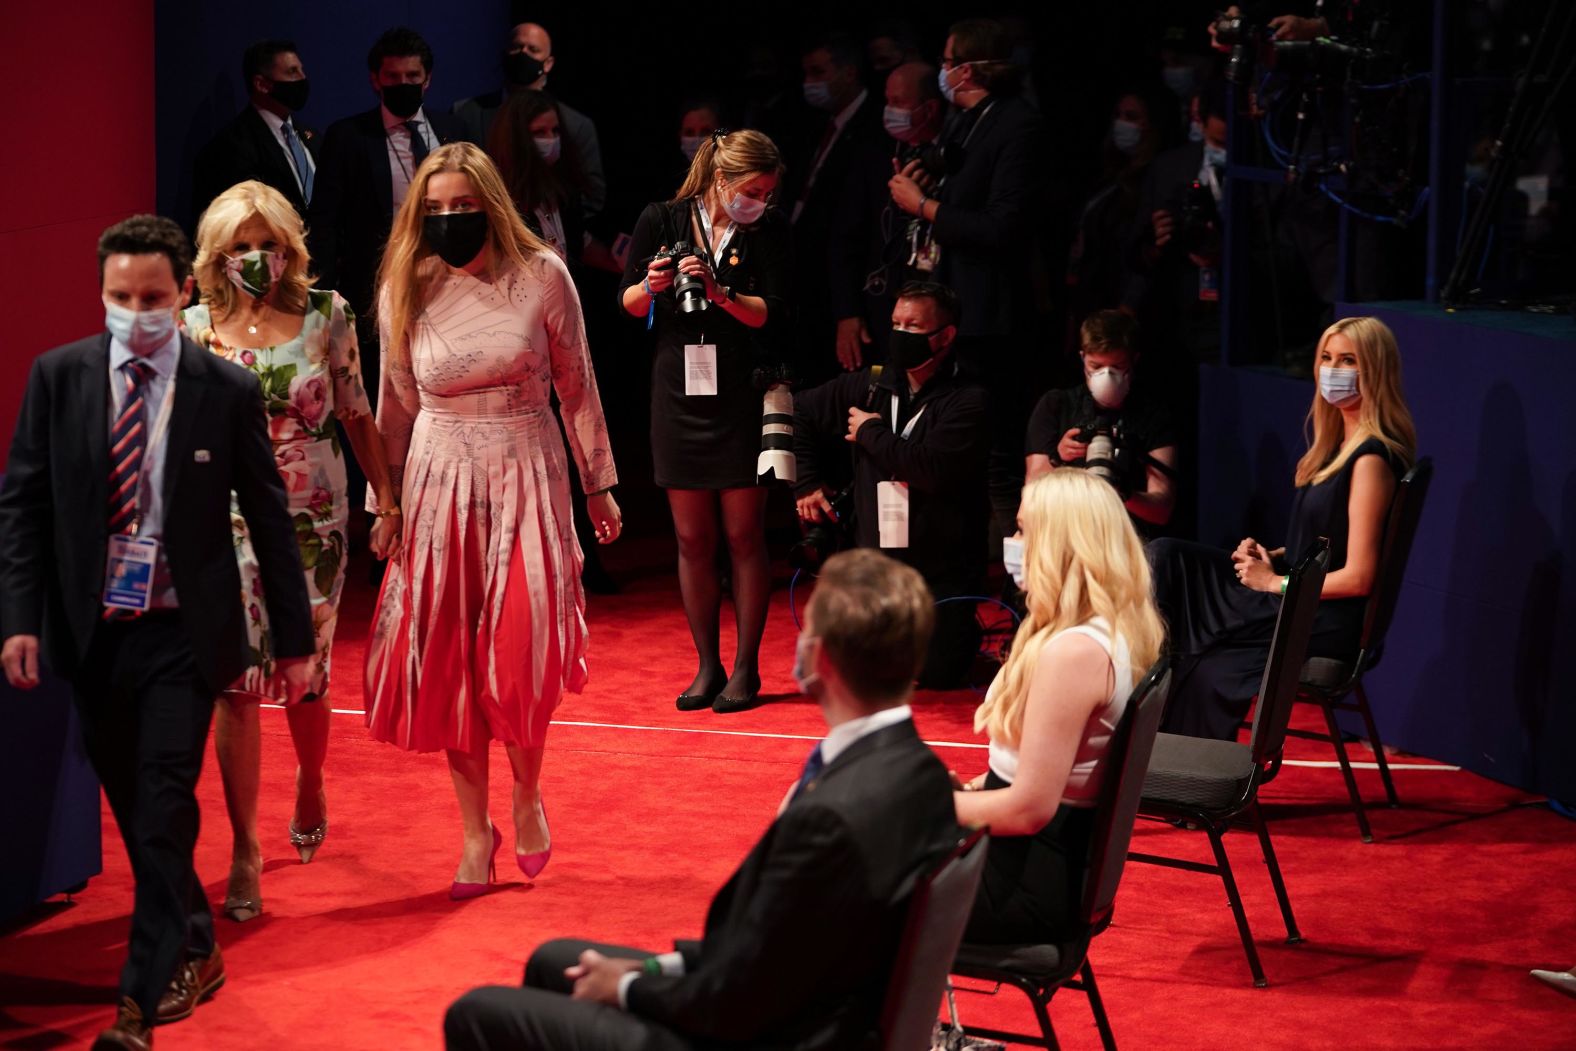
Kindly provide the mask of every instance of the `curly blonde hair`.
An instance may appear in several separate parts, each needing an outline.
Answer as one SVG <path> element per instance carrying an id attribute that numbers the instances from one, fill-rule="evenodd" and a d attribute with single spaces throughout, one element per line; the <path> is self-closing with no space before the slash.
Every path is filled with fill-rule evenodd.
<path id="1" fill-rule="evenodd" d="M 207 305 L 215 322 L 231 314 L 242 293 L 225 275 L 226 249 L 238 229 L 254 217 L 263 219 L 275 239 L 286 248 L 286 267 L 279 279 L 279 306 L 295 314 L 306 311 L 308 294 L 315 280 L 309 273 L 311 259 L 305 241 L 305 225 L 300 215 L 279 191 L 257 180 L 248 180 L 237 184 L 215 197 L 198 221 L 194 267 L 201 302 Z"/>

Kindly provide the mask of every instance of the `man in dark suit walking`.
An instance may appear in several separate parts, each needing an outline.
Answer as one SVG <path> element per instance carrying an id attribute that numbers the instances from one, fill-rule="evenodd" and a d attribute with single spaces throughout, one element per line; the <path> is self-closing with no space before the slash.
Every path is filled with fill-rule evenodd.
<path id="1" fill-rule="evenodd" d="M 874 551 L 860 548 L 827 560 L 809 605 L 794 672 L 801 689 L 819 702 L 829 728 L 771 826 L 712 902 L 701 942 L 676 942 L 675 951 L 656 955 L 633 949 L 560 939 L 541 946 L 526 965 L 525 988 L 488 987 L 472 991 L 450 1007 L 444 1023 L 449 1049 L 686 1049 L 699 1046 L 808 1051 L 878 1046 L 878 1020 L 915 875 L 958 837 L 949 776 L 915 731 L 907 702 L 934 623 L 932 600 L 918 572 Z"/>
<path id="2" fill-rule="evenodd" d="M 192 864 L 199 818 L 195 792 L 215 697 L 246 667 L 247 631 L 229 514 L 234 492 L 258 557 L 288 706 L 304 699 L 315 645 L 303 571 L 254 376 L 179 336 L 174 319 L 191 292 L 191 247 L 174 221 L 137 215 L 104 231 L 98 249 L 107 332 L 47 352 L 33 362 L 0 493 L 0 658 L 10 685 L 25 690 L 38 684 L 41 638 L 49 666 L 72 684 L 89 756 L 112 807 L 136 877 L 135 901 L 116 1023 L 100 1035 L 93 1048 L 150 1048 L 152 1024 L 184 1018 L 223 983 L 225 975 L 209 908 Z"/>
<path id="3" fill-rule="evenodd" d="M 243 80 L 249 90 L 250 104 L 201 149 L 196 159 L 193 179 L 194 215 L 200 216 L 215 197 L 237 183 L 254 179 L 280 190 L 300 215 L 306 216 L 313 193 L 316 168 L 314 134 L 296 124 L 293 115 L 306 105 L 310 85 L 293 41 L 264 40 L 247 47 L 242 60 Z"/>

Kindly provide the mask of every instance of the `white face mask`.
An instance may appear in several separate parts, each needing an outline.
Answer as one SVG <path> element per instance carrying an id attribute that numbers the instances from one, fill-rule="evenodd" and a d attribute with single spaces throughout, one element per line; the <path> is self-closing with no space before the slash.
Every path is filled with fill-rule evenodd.
<path id="1" fill-rule="evenodd" d="M 1087 385 L 1093 398 L 1102 408 L 1111 409 L 1119 408 L 1125 400 L 1131 384 L 1130 374 L 1125 370 L 1107 366 L 1089 374 L 1087 378 Z"/>
<path id="2" fill-rule="evenodd" d="M 732 220 L 741 225 L 749 225 L 759 220 L 767 209 L 766 202 L 735 193 L 730 199 L 725 198 L 723 204 L 724 209 Z"/>
<path id="3" fill-rule="evenodd" d="M 1338 408 L 1348 405 L 1360 399 L 1361 395 L 1358 370 L 1354 368 L 1341 368 L 1325 366 L 1319 369 L 1319 388 L 1321 396 L 1330 404 Z"/>
<path id="4" fill-rule="evenodd" d="M 555 164 L 561 156 L 561 138 L 557 136 L 533 136 L 533 141 L 538 152 L 548 164 Z"/>
<path id="5" fill-rule="evenodd" d="M 135 311 L 117 304 L 105 302 L 106 317 L 105 325 L 114 337 L 138 355 L 147 355 L 164 345 L 175 335 L 176 323 L 172 309 L 158 309 L 143 311 Z"/>
<path id="6" fill-rule="evenodd" d="M 889 105 L 883 109 L 883 125 L 888 134 L 897 140 L 903 140 L 913 132 L 914 111 Z"/>
<path id="7" fill-rule="evenodd" d="M 680 136 L 680 148 L 686 159 L 692 161 L 707 136 Z"/>
<path id="8" fill-rule="evenodd" d="M 938 83 L 941 93 L 949 103 L 955 103 L 955 98 L 959 88 L 951 84 L 949 80 L 949 73 L 965 66 L 971 65 L 971 63 L 964 62 L 954 64 L 950 70 L 944 67 L 938 69 Z"/>
<path id="9" fill-rule="evenodd" d="M 806 696 L 813 696 L 815 687 L 819 685 L 819 677 L 808 664 L 808 645 L 814 637 L 801 634 L 796 641 L 796 652 L 792 675 L 798 689 Z"/>
<path id="10" fill-rule="evenodd" d="M 1024 539 L 1020 536 L 1003 538 L 1002 545 L 1003 565 L 1011 577 L 1015 585 L 1021 590 L 1025 588 L 1026 572 L 1024 562 Z"/>

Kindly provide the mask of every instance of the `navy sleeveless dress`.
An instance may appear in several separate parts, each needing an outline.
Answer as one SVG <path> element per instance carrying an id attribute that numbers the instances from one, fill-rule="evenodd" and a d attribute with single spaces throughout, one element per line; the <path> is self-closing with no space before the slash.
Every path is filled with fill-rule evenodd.
<path id="1" fill-rule="evenodd" d="M 1229 552 L 1191 542 L 1160 538 L 1149 545 L 1157 602 L 1165 619 L 1175 663 L 1173 683 L 1162 724 L 1163 732 L 1232 741 L 1260 685 L 1281 601 L 1280 595 L 1250 590 L 1237 580 Z M 1297 488 L 1292 507 L 1284 561 L 1296 562 L 1321 535 L 1330 539 L 1329 573 L 1341 569 L 1346 563 L 1350 526 L 1348 514 L 1351 478 L 1358 459 L 1376 454 L 1398 475 L 1400 466 L 1386 445 L 1374 437 L 1360 444 L 1339 472 L 1320 483 Z M 1367 598 L 1355 597 L 1322 601 L 1317 610 L 1307 655 L 1348 658 L 1356 654 Z"/>

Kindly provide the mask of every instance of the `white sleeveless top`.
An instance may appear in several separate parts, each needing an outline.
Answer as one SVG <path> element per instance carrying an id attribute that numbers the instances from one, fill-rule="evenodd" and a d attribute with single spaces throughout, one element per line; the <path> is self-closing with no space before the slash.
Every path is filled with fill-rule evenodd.
<path id="1" fill-rule="evenodd" d="M 1123 713 L 1135 683 L 1126 640 L 1118 636 L 1113 639 L 1109 623 L 1104 618 L 1098 617 L 1087 623 L 1057 632 L 1046 644 L 1071 633 L 1082 634 L 1099 643 L 1111 659 L 1115 684 L 1110 699 L 1092 713 L 1083 731 L 1061 801 L 1065 805 L 1080 807 L 1095 806 L 1101 783 L 1102 764 L 1109 748 L 1111 736 Z M 1012 783 L 1016 776 L 1019 756 L 1015 748 L 992 739 L 989 745 L 989 768 L 1004 781 Z M 999 674 L 987 693 L 987 699 L 994 693 L 1000 681 Z"/>

